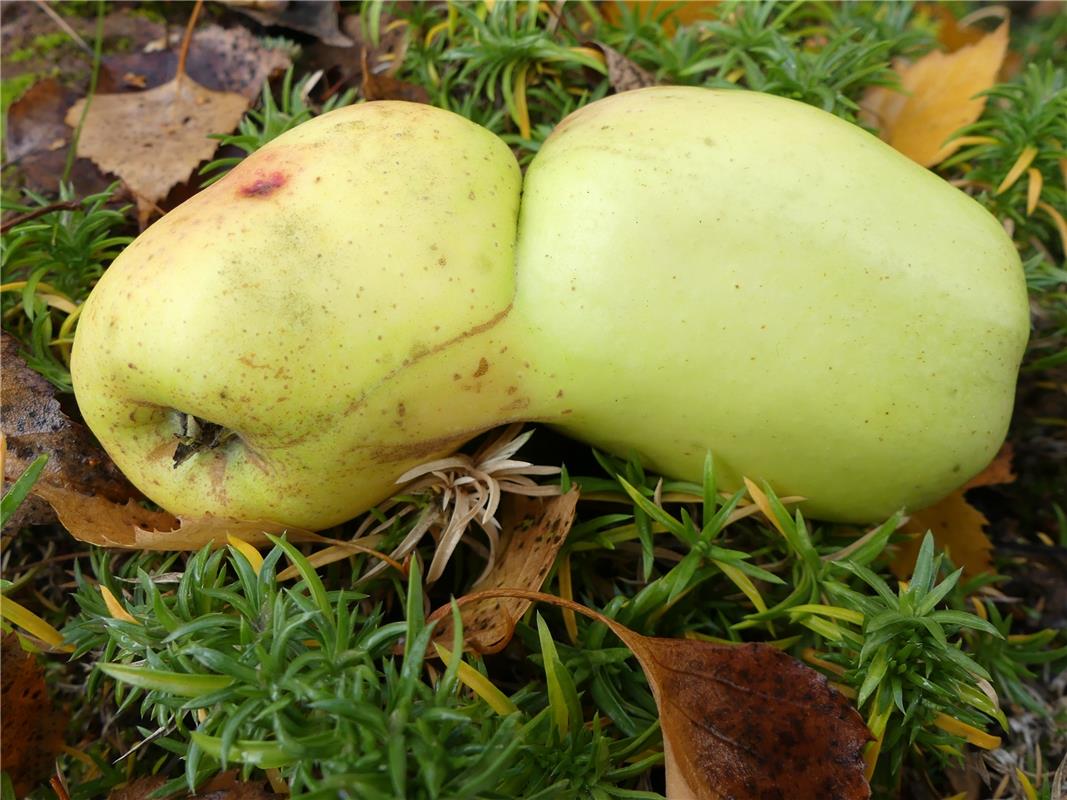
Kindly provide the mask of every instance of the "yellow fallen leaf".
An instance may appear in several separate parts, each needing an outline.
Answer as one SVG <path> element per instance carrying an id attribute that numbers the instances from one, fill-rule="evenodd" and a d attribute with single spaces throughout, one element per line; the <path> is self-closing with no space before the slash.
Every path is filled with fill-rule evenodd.
<path id="1" fill-rule="evenodd" d="M 938 25 L 937 38 L 947 52 L 951 53 L 980 41 L 985 34 L 984 30 L 974 23 L 994 17 L 1002 21 L 1008 18 L 1010 11 L 1005 5 L 986 5 L 961 18 L 956 17 L 954 9 L 943 3 L 928 8 Z"/>
<path id="2" fill-rule="evenodd" d="M 938 164 L 958 149 L 958 143 L 945 141 L 957 130 L 976 121 L 984 110 L 986 98 L 977 96 L 994 85 L 1006 55 L 1008 43 L 1008 23 L 1004 22 L 994 31 L 952 53 L 932 52 L 909 65 L 898 64 L 896 68 L 900 77 L 901 91 L 875 86 L 861 100 L 864 121 L 877 127 L 882 138 L 899 151 L 923 166 L 930 167 Z"/>
<path id="3" fill-rule="evenodd" d="M 1009 444 L 1005 446 L 991 464 L 981 473 L 973 478 L 964 486 L 932 506 L 912 513 L 901 532 L 913 535 L 900 545 L 890 566 L 894 574 L 902 580 L 912 574 L 923 536 L 927 530 L 932 531 L 937 547 L 946 552 L 954 564 L 963 568 L 966 577 L 993 571 L 992 543 L 983 531 L 989 520 L 968 503 L 964 495 L 971 488 L 1012 482 L 1015 478 L 1011 468 L 1012 450 Z"/>
<path id="4" fill-rule="evenodd" d="M 624 7 L 641 20 L 647 22 L 658 21 L 661 17 L 664 31 L 669 35 L 673 35 L 678 27 L 687 26 L 699 21 L 715 19 L 718 0 L 686 0 L 686 2 L 671 2 L 667 0 L 624 0 L 620 3 L 608 3 L 598 4 L 598 10 L 613 24 L 618 24 L 621 20 Z M 742 4 L 740 12 L 745 12 Z"/>
<path id="5" fill-rule="evenodd" d="M 101 585 L 100 590 L 104 601 L 110 615 L 115 619 L 134 624 L 140 625 L 141 623 L 127 611 L 120 601 L 107 586 Z"/>
<path id="6" fill-rule="evenodd" d="M 969 577 L 993 570 L 991 556 L 992 544 L 982 529 L 988 522 L 987 518 L 969 504 L 960 489 L 931 507 L 913 513 L 902 532 L 914 535 L 901 544 L 891 566 L 895 575 L 902 577 L 911 575 L 923 536 L 927 530 L 932 532 L 937 546 L 948 554 L 953 563 L 964 568 L 964 575 Z"/>
<path id="7" fill-rule="evenodd" d="M 231 534 L 227 534 L 226 538 L 229 545 L 241 553 L 252 568 L 256 575 L 260 573 L 264 560 L 262 556 L 256 548 L 242 539 Z"/>

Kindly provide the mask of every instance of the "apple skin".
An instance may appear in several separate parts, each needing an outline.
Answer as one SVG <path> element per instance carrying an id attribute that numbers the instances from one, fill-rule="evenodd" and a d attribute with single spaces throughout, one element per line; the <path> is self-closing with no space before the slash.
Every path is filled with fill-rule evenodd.
<path id="1" fill-rule="evenodd" d="M 394 479 L 410 467 L 447 453 L 481 431 L 512 419 L 527 401 L 513 383 L 522 366 L 509 363 L 496 329 L 510 307 L 514 286 L 514 234 L 522 179 L 510 149 L 491 133 L 457 115 L 421 104 L 375 103 L 344 108 L 301 125 L 250 156 L 228 175 L 152 225 L 108 269 L 86 303 L 73 349 L 72 376 L 81 413 L 121 470 L 148 496 L 171 512 L 188 516 L 214 515 L 320 529 L 349 518 L 395 491 Z M 180 412 L 223 426 L 238 435 L 173 467 Z"/>
<path id="2" fill-rule="evenodd" d="M 778 493 L 806 496 L 805 512 L 818 518 L 859 522 L 880 521 L 901 507 L 921 508 L 961 485 L 990 462 L 1004 438 L 1010 417 L 1017 373 L 1029 331 L 1027 292 L 1017 252 L 996 219 L 972 199 L 856 126 L 802 103 L 752 92 L 663 87 L 617 94 L 575 112 L 557 127 L 527 170 L 520 218 L 515 322 L 527 326 L 526 347 L 552 360 L 554 379 L 526 387 L 534 398 L 563 392 L 554 420 L 564 432 L 616 453 L 635 452 L 662 474 L 698 480 L 707 450 L 714 452 L 721 487 L 736 488 L 742 475 L 768 481 Z"/>

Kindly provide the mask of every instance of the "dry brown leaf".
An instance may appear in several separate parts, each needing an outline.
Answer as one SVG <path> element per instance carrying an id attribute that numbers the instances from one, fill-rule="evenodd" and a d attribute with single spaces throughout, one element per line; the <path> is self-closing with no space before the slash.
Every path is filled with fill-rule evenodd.
<path id="1" fill-rule="evenodd" d="M 657 80 L 651 73 L 641 67 L 618 51 L 603 43 L 597 41 L 595 44 L 604 54 L 608 71 L 609 82 L 616 93 L 657 85 Z"/>
<path id="2" fill-rule="evenodd" d="M 404 81 L 387 74 L 376 75 L 368 63 L 368 54 L 365 48 L 361 54 L 362 78 L 361 88 L 364 98 L 369 101 L 382 100 L 400 100 L 428 104 L 430 100 L 427 90 L 422 86 Z"/>
<path id="3" fill-rule="evenodd" d="M 985 106 L 986 98 L 975 96 L 994 85 L 1004 60 L 1008 44 L 1008 23 L 1004 22 L 993 32 L 951 54 L 932 52 L 910 65 L 895 65 L 901 81 L 901 91 L 875 86 L 867 92 L 861 102 L 864 121 L 878 128 L 882 138 L 899 151 L 923 166 L 930 167 L 938 164 L 958 149 L 958 144 L 945 142 L 954 132 L 978 119 Z"/>
<path id="4" fill-rule="evenodd" d="M 284 796 L 272 792 L 265 781 L 238 781 L 236 771 L 231 770 L 217 775 L 207 782 L 197 793 L 183 795 L 188 800 L 273 800 Z M 108 794 L 108 800 L 150 800 L 156 790 L 160 788 L 165 782 L 164 778 L 157 776 L 139 778 L 120 788 L 114 789 Z"/>
<path id="5" fill-rule="evenodd" d="M 506 589 L 539 590 L 550 571 L 574 521 L 579 491 L 575 486 L 566 494 L 547 498 L 511 495 L 502 503 L 502 547 L 494 566 L 474 587 L 476 591 Z M 502 597 L 461 607 L 465 642 L 479 653 L 492 653 L 501 651 L 512 638 L 516 622 L 524 615 L 531 601 L 521 598 Z M 437 640 L 450 646 L 453 628 L 450 607 L 439 610 L 433 619 L 444 617 L 438 627 Z"/>
<path id="6" fill-rule="evenodd" d="M 352 47 L 354 43 L 340 31 L 338 24 L 338 5 L 334 2 L 275 2 L 248 2 L 244 0 L 222 1 L 264 26 L 281 27 L 306 33 L 331 46 Z"/>
<path id="7" fill-rule="evenodd" d="M 76 491 L 114 501 L 125 501 L 142 496 L 122 475 L 86 427 L 67 418 L 55 396 L 55 390 L 45 379 L 25 365 L 19 353 L 19 343 L 5 332 L 0 337 L 0 376 L 4 390 L 0 399 L 0 426 L 6 442 L 6 454 L 3 460 L 4 480 L 13 482 L 39 455 L 46 454 L 50 457 L 39 482 L 70 487 Z"/>
<path id="8" fill-rule="evenodd" d="M 72 132 L 65 122 L 66 111 L 78 100 L 78 92 L 61 85 L 55 78 L 45 78 L 35 84 L 10 106 L 7 113 L 4 133 L 7 160 L 18 165 L 17 177 L 29 188 L 49 194 L 58 194 L 58 184 L 64 170 Z M 77 159 L 69 177 L 79 196 L 101 192 L 112 182 L 88 160 Z"/>
<path id="9" fill-rule="evenodd" d="M 249 98 L 235 93 L 210 91 L 187 76 L 181 76 L 165 84 L 143 92 L 98 95 L 93 98 L 78 143 L 78 155 L 92 159 L 101 169 L 119 176 L 135 196 L 142 226 L 171 188 L 187 180 L 195 167 L 214 153 L 219 143 L 207 135 L 229 133 L 235 128 L 249 105 Z M 68 110 L 67 125 L 76 126 L 81 114 L 83 99 Z"/>
<path id="10" fill-rule="evenodd" d="M 112 789 L 108 795 L 108 800 L 146 800 L 161 786 L 165 783 L 165 779 L 157 775 L 138 778 L 119 788 Z"/>
<path id="11" fill-rule="evenodd" d="M 501 598 L 550 603 L 583 614 L 608 626 L 635 654 L 654 692 L 663 733 L 668 800 L 754 800 L 769 797 L 863 800 L 871 795 L 864 775 L 863 748 L 871 737 L 858 712 L 821 674 L 775 648 L 765 644 L 723 645 L 700 641 L 646 637 L 575 602 L 537 592 L 504 589 L 478 592 L 460 599 L 460 605 Z"/>
<path id="12" fill-rule="evenodd" d="M 622 638 L 640 662 L 656 697 L 664 740 L 668 800 L 786 797 L 846 800 L 869 797 L 862 754 L 870 735 L 858 712 L 846 698 L 830 686 L 825 677 L 772 646 L 754 643 L 728 646 L 683 639 L 650 638 L 633 634 Z"/>
<path id="13" fill-rule="evenodd" d="M 311 532 L 267 521 L 248 521 L 209 516 L 193 518 L 177 518 L 164 511 L 149 510 L 133 501 L 121 505 L 102 497 L 82 494 L 65 487 L 39 483 L 32 491 L 47 501 L 55 511 L 63 527 L 76 538 L 97 546 L 171 551 L 199 549 L 207 544 L 224 545 L 229 534 L 255 545 L 269 545 L 266 534 L 280 535 L 284 532 L 290 541 L 334 542 Z"/>
<path id="14" fill-rule="evenodd" d="M 32 153 L 47 150 L 60 150 L 70 139 L 70 131 L 63 121 L 64 114 L 76 97 L 76 93 L 53 78 L 46 78 L 36 83 L 11 105 L 7 115 L 5 131 L 5 146 L 7 159 L 17 161 Z"/>
<path id="15" fill-rule="evenodd" d="M 988 522 L 987 518 L 968 503 L 964 497 L 963 490 L 958 490 L 933 506 L 911 514 L 909 521 L 902 527 L 902 533 L 912 535 L 900 544 L 891 564 L 892 571 L 898 578 L 905 579 L 912 574 L 923 536 L 927 530 L 932 532 L 937 547 L 948 554 L 953 563 L 964 568 L 964 575 L 968 577 L 992 571 L 992 544 L 982 529 Z"/>
<path id="16" fill-rule="evenodd" d="M 913 513 L 900 531 L 911 536 L 899 545 L 890 566 L 894 574 L 902 580 L 912 575 L 923 537 L 928 529 L 932 533 L 937 548 L 946 552 L 954 564 L 964 569 L 964 576 L 969 577 L 993 571 L 992 553 L 993 545 L 983 530 L 989 520 L 967 502 L 964 494 L 972 488 L 1013 482 L 1015 478 L 1011 465 L 1013 453 L 1010 444 L 1005 444 L 996 458 L 985 470 L 959 489 L 932 506 Z"/>
<path id="17" fill-rule="evenodd" d="M 253 102 L 258 97 L 265 81 L 273 75 L 283 72 L 291 63 L 289 56 L 282 50 L 264 47 L 260 40 L 243 27 L 223 28 L 217 25 L 209 25 L 194 31 L 185 66 L 186 74 L 203 87 L 213 91 L 232 92 L 243 95 Z M 119 53 L 103 57 L 98 92 L 103 93 L 123 93 L 138 85 L 143 90 L 163 85 L 175 76 L 180 53 L 173 49 L 148 52 Z"/>
<path id="18" fill-rule="evenodd" d="M 1016 477 L 1014 473 L 1012 464 L 1014 456 L 1013 445 L 1007 441 L 1001 448 L 994 460 L 980 473 L 968 481 L 963 487 L 963 491 L 978 487 L 1011 483 L 1015 481 Z"/>
<path id="19" fill-rule="evenodd" d="M 229 770 L 217 774 L 203 786 L 199 790 L 195 795 L 189 795 L 188 800 L 271 800 L 282 797 L 271 790 L 266 780 L 250 781 L 241 781 L 237 770 Z"/>
<path id="20" fill-rule="evenodd" d="M 0 703 L 3 715 L 3 734 L 0 738 L 0 768 L 11 777 L 16 796 L 23 797 L 47 779 L 53 768 L 54 761 L 64 745 L 63 734 L 66 724 L 64 717 L 55 707 L 46 689 L 43 670 L 34 656 L 23 651 L 16 633 L 3 635 L 0 647 Z"/>

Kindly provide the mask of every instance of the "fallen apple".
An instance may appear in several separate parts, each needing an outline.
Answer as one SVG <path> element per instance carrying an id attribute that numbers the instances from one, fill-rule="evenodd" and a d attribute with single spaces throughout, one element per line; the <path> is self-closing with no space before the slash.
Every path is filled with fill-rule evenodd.
<path id="1" fill-rule="evenodd" d="M 524 419 L 545 422 L 616 453 L 635 452 L 663 473 L 696 480 L 706 451 L 713 450 L 725 487 L 747 475 L 808 498 L 807 512 L 825 518 L 866 522 L 930 502 L 968 480 L 991 460 L 1005 433 L 1029 320 L 1020 260 L 1007 234 L 979 204 L 852 124 L 800 103 L 756 93 L 669 87 L 632 91 L 591 104 L 560 123 L 521 181 L 516 161 L 501 140 L 461 117 L 425 105 L 372 102 L 328 113 L 283 135 L 147 230 L 109 268 L 86 304 L 75 342 L 71 374 L 84 417 L 119 466 L 147 495 L 174 513 L 260 519 L 319 529 L 353 516 L 393 491 L 396 477 L 498 424 Z"/>

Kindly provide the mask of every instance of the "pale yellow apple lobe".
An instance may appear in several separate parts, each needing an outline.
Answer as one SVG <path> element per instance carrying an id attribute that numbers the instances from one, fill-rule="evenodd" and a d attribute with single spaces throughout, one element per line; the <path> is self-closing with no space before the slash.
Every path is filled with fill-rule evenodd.
<path id="1" fill-rule="evenodd" d="M 109 268 L 85 306 L 74 350 L 71 373 L 84 417 L 123 472 L 151 498 L 175 513 L 272 520 L 315 529 L 343 521 L 391 493 L 396 476 L 514 414 L 511 373 L 495 330 L 510 308 L 514 287 L 514 239 L 520 187 L 520 173 L 510 150 L 491 133 L 456 115 L 421 104 L 375 103 L 342 109 L 299 126 L 249 157 L 226 177 L 153 224 Z M 174 467 L 175 450 L 190 424 L 201 427 L 201 448 Z"/>
<path id="2" fill-rule="evenodd" d="M 526 174 L 519 232 L 516 321 L 528 326 L 527 347 L 552 360 L 556 381 L 529 390 L 548 397 L 560 386 L 569 415 L 556 417 L 563 430 L 616 453 L 636 452 L 667 475 L 698 479 L 707 450 L 713 451 L 726 486 L 736 487 L 742 475 L 768 480 L 779 493 L 806 495 L 809 514 L 856 522 L 882 519 L 901 507 L 920 508 L 960 485 L 990 462 L 1007 431 L 1019 363 L 1029 331 L 1026 291 L 1017 253 L 998 222 L 975 201 L 855 126 L 807 105 L 757 93 L 671 87 L 629 92 L 592 104 L 564 120 L 544 145 Z"/>

